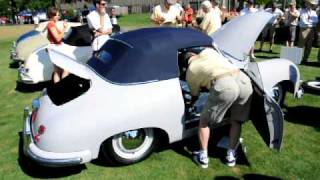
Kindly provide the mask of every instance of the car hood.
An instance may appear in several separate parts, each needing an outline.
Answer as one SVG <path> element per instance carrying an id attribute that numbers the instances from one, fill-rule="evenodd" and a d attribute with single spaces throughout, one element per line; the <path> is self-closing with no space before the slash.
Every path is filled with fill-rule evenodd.
<path id="1" fill-rule="evenodd" d="M 261 11 L 261 12 L 254 13 L 238 17 L 233 19 L 224 25 L 214 33 L 211 36 L 214 42 L 222 52 L 225 55 L 234 60 L 240 61 L 244 61 L 249 53 L 250 49 L 254 46 L 254 43 L 262 30 L 267 23 L 273 16 L 269 13 Z"/>

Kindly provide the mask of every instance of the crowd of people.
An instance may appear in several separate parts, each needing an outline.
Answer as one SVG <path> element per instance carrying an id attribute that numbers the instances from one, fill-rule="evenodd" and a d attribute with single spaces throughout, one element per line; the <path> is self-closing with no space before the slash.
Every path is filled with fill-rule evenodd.
<path id="1" fill-rule="evenodd" d="M 278 7 L 277 3 L 273 2 L 270 5 L 272 6 L 267 5 L 264 11 L 269 12 L 273 17 L 266 25 L 261 35 L 260 46 L 257 51 L 259 52 L 263 51 L 265 41 L 268 40 L 269 46 L 268 52 L 272 53 L 276 34 L 276 29 L 283 26 L 285 30 L 285 45 L 289 47 L 295 47 L 295 41 L 297 46 L 304 49 L 304 53 L 302 63 L 306 63 L 309 57 L 313 42 L 319 30 L 318 26 L 318 15 L 315 9 L 316 9 L 318 2 L 315 0 L 305 0 L 304 6 L 299 9 L 297 9 L 295 0 L 293 0 L 288 3 L 289 4 L 288 8 L 283 11 Z M 193 10 L 189 3 L 182 8 L 181 1 L 179 0 L 164 0 L 164 5 L 158 5 L 154 7 L 151 17 L 151 21 L 158 26 L 185 27 L 191 27 L 200 29 L 207 34 L 211 34 L 221 27 L 222 24 L 237 16 L 242 16 L 250 13 L 254 13 L 260 11 L 259 9 L 255 8 L 254 0 L 246 0 L 246 6 L 238 12 L 235 8 L 228 12 L 223 5 L 219 6 L 217 0 L 206 0 L 201 2 L 201 8 L 197 11 Z M 251 48 L 250 54 L 251 58 L 255 59 L 254 52 L 254 47 Z M 300 35 L 296 36 L 298 27 Z"/>

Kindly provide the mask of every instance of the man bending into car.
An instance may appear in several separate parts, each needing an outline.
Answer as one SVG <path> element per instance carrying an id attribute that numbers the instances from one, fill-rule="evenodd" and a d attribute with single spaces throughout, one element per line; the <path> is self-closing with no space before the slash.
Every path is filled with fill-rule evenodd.
<path id="1" fill-rule="evenodd" d="M 217 127 L 225 124 L 230 123 L 231 127 L 229 133 L 230 140 L 226 158 L 228 166 L 234 166 L 236 161 L 236 147 L 240 137 L 241 129 L 241 123 L 248 119 L 252 92 L 253 92 L 251 83 L 249 78 L 234 65 L 232 64 L 218 52 L 212 48 L 206 48 L 198 54 L 188 52 L 187 57 L 190 57 L 188 61 L 189 65 L 187 72 L 186 77 L 192 96 L 192 105 L 197 100 L 202 87 L 206 87 L 210 90 L 210 94 L 203 110 L 201 113 L 200 118 L 198 133 L 200 144 L 200 150 L 193 153 L 193 159 L 197 164 L 203 168 L 207 168 L 209 163 L 208 152 L 208 142 L 210 135 L 210 131 L 209 127 Z M 224 119 L 224 115 L 229 108 L 231 111 L 231 119 Z"/>

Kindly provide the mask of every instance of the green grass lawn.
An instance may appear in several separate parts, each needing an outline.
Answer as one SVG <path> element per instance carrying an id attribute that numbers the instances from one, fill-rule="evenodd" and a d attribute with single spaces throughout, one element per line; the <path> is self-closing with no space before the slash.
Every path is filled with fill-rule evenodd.
<path id="1" fill-rule="evenodd" d="M 73 179 L 216 179 L 222 178 L 245 179 L 267 177 L 276 177 L 286 179 L 319 179 L 320 175 L 320 96 L 306 94 L 301 100 L 293 99 L 292 94 L 287 94 L 285 103 L 286 107 L 283 109 L 286 113 L 284 125 L 284 140 L 281 152 L 270 150 L 266 147 L 250 121 L 244 125 L 242 136 L 244 140 L 246 153 L 241 156 L 240 164 L 231 169 L 222 163 L 216 151 L 210 151 L 211 156 L 209 168 L 205 170 L 197 167 L 191 160 L 189 155 L 185 148 L 193 145 L 197 145 L 195 138 L 185 142 L 163 147 L 160 151 L 153 153 L 149 158 L 142 162 L 133 165 L 121 167 L 111 167 L 99 160 L 80 166 L 64 168 L 47 168 L 39 166 L 29 160 L 19 156 L 19 133 L 22 128 L 22 121 L 23 109 L 25 105 L 30 105 L 32 99 L 39 96 L 39 92 L 31 93 L 23 93 L 16 91 L 17 69 L 9 68 L 9 51 L 12 41 L 16 39 L 17 35 L 14 36 L 8 35 L 7 38 L 0 38 L 0 159 L 0 179 L 57 178 L 61 177 Z M 147 13 L 142 15 L 133 15 L 120 18 L 119 22 L 121 26 L 132 28 L 146 26 L 152 26 L 149 22 Z M 303 80 L 312 79 L 320 75 L 320 67 L 300 65 L 299 66 Z M 279 56 L 280 47 L 278 44 L 275 48 L 275 54 L 257 53 L 256 56 Z M 315 61 L 316 57 L 317 49 L 313 49 L 310 60 Z M 19 27 L 11 26 L 10 32 L 14 32 Z M 9 28 L 0 26 L 0 34 L 3 35 L 3 28 Z"/>

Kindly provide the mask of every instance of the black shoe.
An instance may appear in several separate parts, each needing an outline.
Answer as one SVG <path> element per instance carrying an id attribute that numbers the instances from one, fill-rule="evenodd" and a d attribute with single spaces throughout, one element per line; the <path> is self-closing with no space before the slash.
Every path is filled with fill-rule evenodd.
<path id="1" fill-rule="evenodd" d="M 267 52 L 272 53 L 273 53 L 273 51 L 271 49 Z"/>

